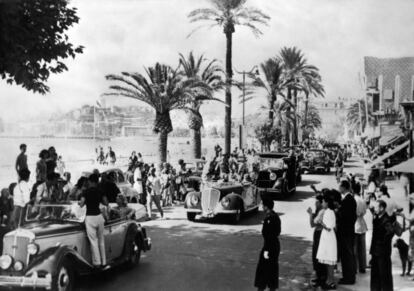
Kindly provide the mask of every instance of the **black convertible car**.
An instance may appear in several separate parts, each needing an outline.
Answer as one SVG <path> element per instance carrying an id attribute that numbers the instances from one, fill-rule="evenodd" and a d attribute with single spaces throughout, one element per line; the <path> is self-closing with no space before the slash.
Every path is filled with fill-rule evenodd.
<path id="1" fill-rule="evenodd" d="M 273 198 L 271 199 L 283 198 L 295 192 L 296 186 L 301 180 L 301 175 L 295 155 L 290 156 L 285 153 L 263 153 L 259 154 L 260 166 L 260 170 L 256 181 L 256 185 L 261 193 L 262 198 Z"/>

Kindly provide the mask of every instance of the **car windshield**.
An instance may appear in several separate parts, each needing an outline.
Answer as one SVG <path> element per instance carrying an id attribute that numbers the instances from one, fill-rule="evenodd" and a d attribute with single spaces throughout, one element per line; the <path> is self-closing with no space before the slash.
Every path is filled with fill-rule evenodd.
<path id="1" fill-rule="evenodd" d="M 284 167 L 284 163 L 283 159 L 271 158 L 262 158 L 264 157 L 260 158 L 260 162 L 264 168 L 272 168 L 283 169 Z"/>
<path id="2" fill-rule="evenodd" d="M 66 204 L 52 205 L 44 204 L 32 206 L 28 206 L 26 211 L 25 222 L 28 223 L 35 221 L 56 221 L 79 222 L 83 222 L 85 218 L 86 212 L 86 206 L 81 208 L 76 202 L 72 204 Z"/>
<path id="3" fill-rule="evenodd" d="M 307 155 L 310 159 L 311 157 L 315 158 L 320 158 L 324 157 L 324 153 L 320 151 L 310 151 Z"/>

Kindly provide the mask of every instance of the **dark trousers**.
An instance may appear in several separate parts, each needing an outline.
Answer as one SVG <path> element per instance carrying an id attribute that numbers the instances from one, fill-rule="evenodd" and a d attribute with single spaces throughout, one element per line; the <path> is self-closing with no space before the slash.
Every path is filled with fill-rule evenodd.
<path id="1" fill-rule="evenodd" d="M 366 238 L 365 233 L 361 234 L 355 234 L 355 244 L 354 242 L 355 250 L 355 271 L 358 270 L 363 273 L 365 272 L 366 266 Z"/>
<path id="2" fill-rule="evenodd" d="M 326 280 L 326 265 L 319 263 L 316 257 L 319 245 L 321 233 L 321 230 L 315 230 L 313 236 L 312 258 L 313 263 L 313 267 L 315 271 L 316 275 L 316 279 L 321 282 L 325 282 Z"/>
<path id="3" fill-rule="evenodd" d="M 343 280 L 350 283 L 355 283 L 355 277 L 356 273 L 355 269 L 355 265 L 354 242 L 355 244 L 354 237 L 355 237 L 354 233 L 348 233 L 344 234 L 339 234 L 339 244 L 340 250 L 339 248 L 340 259 L 342 267 L 342 272 Z"/>
<path id="4" fill-rule="evenodd" d="M 392 271 L 391 260 L 390 255 L 386 256 L 379 256 L 373 255 L 371 261 L 371 278 L 370 283 L 371 291 L 393 291 L 393 284 Z"/>

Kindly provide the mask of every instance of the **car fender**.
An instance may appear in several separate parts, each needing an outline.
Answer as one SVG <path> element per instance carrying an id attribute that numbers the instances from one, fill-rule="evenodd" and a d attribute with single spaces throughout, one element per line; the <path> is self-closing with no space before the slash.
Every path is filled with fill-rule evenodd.
<path id="1" fill-rule="evenodd" d="M 79 273 L 85 273 L 91 271 L 93 267 L 74 249 L 64 245 L 59 245 L 47 249 L 38 255 L 30 263 L 25 273 L 25 276 L 31 276 L 35 271 L 40 276 L 48 274 L 51 274 L 52 276 L 56 275 L 58 266 L 63 259 L 67 258 L 76 266 L 74 270 Z"/>
<path id="2" fill-rule="evenodd" d="M 189 209 L 199 208 L 192 205 L 191 204 L 190 199 L 194 196 L 196 196 L 197 197 L 199 202 L 198 204 L 200 205 L 201 201 L 201 192 L 199 192 L 193 191 L 188 193 L 185 198 L 184 208 L 191 208 Z"/>
<path id="3" fill-rule="evenodd" d="M 243 199 L 241 195 L 236 193 L 230 193 L 225 196 L 225 197 L 229 199 L 230 203 L 228 208 L 231 209 L 242 209 L 244 212 L 244 204 Z"/>

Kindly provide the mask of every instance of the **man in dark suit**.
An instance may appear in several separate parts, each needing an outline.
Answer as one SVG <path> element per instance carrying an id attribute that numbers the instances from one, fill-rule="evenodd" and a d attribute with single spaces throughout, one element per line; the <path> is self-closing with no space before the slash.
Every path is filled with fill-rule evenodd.
<path id="1" fill-rule="evenodd" d="M 378 200 L 375 208 L 373 222 L 373 231 L 370 252 L 372 257 L 371 262 L 371 284 L 370 282 L 371 291 L 392 291 L 393 289 L 392 267 L 391 262 L 391 250 L 392 252 L 391 244 L 394 233 L 392 224 L 389 216 L 387 215 L 386 210 L 387 204 L 382 200 Z"/>
<path id="2" fill-rule="evenodd" d="M 338 214 L 337 233 L 339 245 L 339 255 L 342 266 L 342 277 L 338 283 L 341 284 L 351 285 L 355 283 L 355 276 L 356 274 L 355 265 L 354 244 L 356 215 L 356 202 L 350 190 L 350 183 L 346 180 L 342 180 L 339 185 L 339 190 L 343 196 L 341 204 L 338 210 Z"/>

